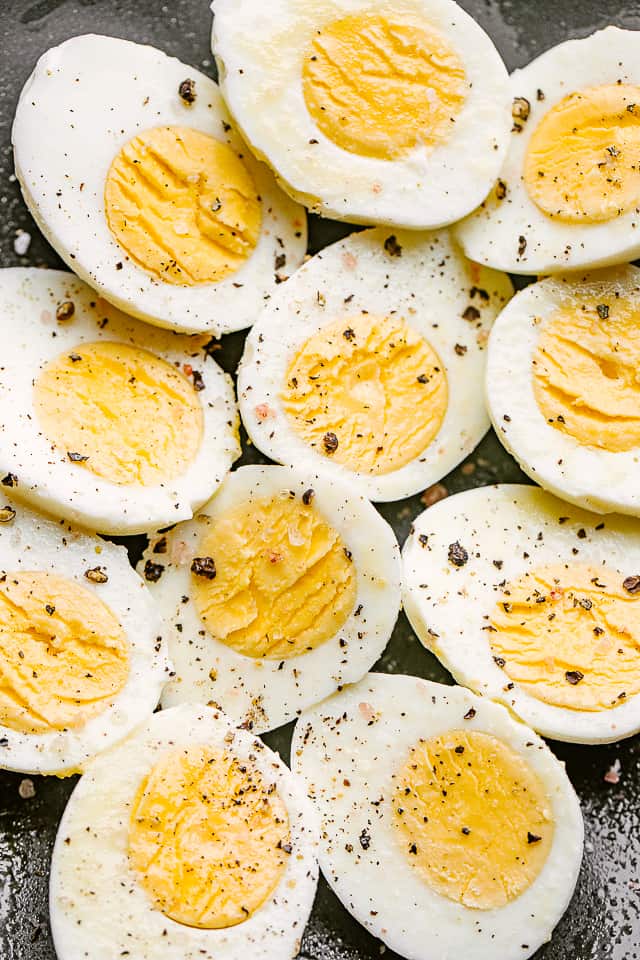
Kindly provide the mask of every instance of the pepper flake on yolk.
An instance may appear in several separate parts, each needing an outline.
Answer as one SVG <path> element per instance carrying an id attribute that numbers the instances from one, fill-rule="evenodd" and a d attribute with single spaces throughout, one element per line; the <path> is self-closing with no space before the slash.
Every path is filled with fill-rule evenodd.
<path id="1" fill-rule="evenodd" d="M 420 145 L 431 149 L 449 138 L 466 97 L 467 85 L 463 63 L 448 41 L 421 18 L 405 14 L 386 16 L 370 13 L 359 13 L 332 21 L 316 32 L 303 62 L 303 92 L 308 111 L 322 133 L 344 150 L 364 156 L 393 161 Z"/>
<path id="2" fill-rule="evenodd" d="M 508 583 L 492 615 L 490 641 L 494 657 L 509 678 L 534 697 L 554 706 L 583 711 L 598 711 L 622 705 L 626 699 L 640 693 L 640 597 L 633 596 L 623 588 L 624 577 L 610 570 L 597 569 L 585 564 L 557 565 L 539 567 Z"/>
<path id="3" fill-rule="evenodd" d="M 199 555 L 214 558 L 215 577 L 193 575 L 191 593 L 198 614 L 212 635 L 239 653 L 250 657 L 282 660 L 301 655 L 316 648 L 338 632 L 352 612 L 357 595 L 357 576 L 351 556 L 338 533 L 325 521 L 317 509 L 286 492 L 275 497 L 249 501 L 212 522 L 198 547 Z"/>
<path id="4" fill-rule="evenodd" d="M 417 332 L 401 319 L 363 315 L 333 322 L 310 337 L 290 361 L 281 400 L 295 430 L 313 448 L 352 470 L 373 475 L 383 474 L 399 469 L 423 453 L 440 430 L 447 409 L 448 391 L 445 369 L 434 349 Z"/>
<path id="5" fill-rule="evenodd" d="M 524 166 L 524 181 L 531 200 L 548 216 L 571 222 L 595 223 L 608 221 L 638 207 L 640 200 L 640 87 L 623 84 L 608 84 L 582 90 L 565 96 L 546 113 L 534 131 L 528 145 Z"/>
<path id="6" fill-rule="evenodd" d="M 640 312 L 637 303 L 625 298 L 603 297 L 604 302 L 594 299 L 560 308 L 548 320 L 542 329 L 533 361 L 533 385 L 535 398 L 542 414 L 553 427 L 569 434 L 581 443 L 613 452 L 627 451 L 640 446 Z"/>
<path id="7" fill-rule="evenodd" d="M 474 731 L 453 730 L 420 743 L 411 749 L 407 761 L 394 776 L 395 786 L 392 799 L 392 815 L 397 837 L 409 861 L 426 883 L 439 894 L 470 908 L 489 910 L 502 907 L 518 897 L 533 883 L 545 864 L 551 845 L 554 827 L 544 788 L 539 778 L 518 753 L 493 736 Z"/>
<path id="8" fill-rule="evenodd" d="M 21 571 L 4 575 L 0 583 L 0 724 L 23 733 L 43 733 L 79 727 L 108 707 L 127 681 L 129 669 L 129 649 L 124 631 L 111 610 L 92 591 L 56 574 L 45 572 Z"/>
<path id="9" fill-rule="evenodd" d="M 235 925 L 249 918 L 273 894 L 283 874 L 290 851 L 288 813 L 276 788 L 266 785 L 260 773 L 250 761 L 240 761 L 227 752 L 215 752 L 206 747 L 195 746 L 184 750 L 174 749 L 161 757 L 141 784 L 131 810 L 129 829 L 129 858 L 145 889 L 160 911 L 176 922 L 204 929 L 218 929 Z"/>
<path id="10" fill-rule="evenodd" d="M 105 184 L 105 213 L 113 236 L 135 262 L 158 279 L 171 283 L 189 286 L 220 281 L 237 271 L 252 253 L 258 241 L 261 224 L 261 203 L 252 177 L 242 160 L 229 146 L 196 130 L 183 127 L 158 127 L 143 132 L 125 144 L 112 163 Z"/>
<path id="11" fill-rule="evenodd" d="M 201 404 L 193 387 L 182 373 L 166 361 L 144 350 L 118 342 L 102 341 L 83 344 L 51 361 L 44 367 L 34 386 L 34 409 L 46 437 L 81 467 L 115 484 L 151 486 L 170 480 L 184 473 L 194 461 L 201 443 L 204 422 Z"/>

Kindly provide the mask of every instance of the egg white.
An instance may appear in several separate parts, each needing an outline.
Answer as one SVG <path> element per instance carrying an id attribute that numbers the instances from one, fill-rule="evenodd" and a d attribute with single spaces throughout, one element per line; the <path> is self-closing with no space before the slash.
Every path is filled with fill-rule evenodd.
<path id="1" fill-rule="evenodd" d="M 273 296 L 248 337 L 238 372 L 238 396 L 242 420 L 253 443 L 270 458 L 310 471 L 320 471 L 355 484 L 358 490 L 374 501 L 397 500 L 411 495 L 438 481 L 471 452 L 489 427 L 482 389 L 488 333 L 495 317 L 514 292 L 509 277 L 468 263 L 447 231 L 422 234 L 375 229 L 350 235 L 314 256 Z M 309 337 L 341 316 L 347 319 L 364 312 L 377 316 L 398 316 L 425 338 L 435 350 L 443 364 L 448 384 L 447 410 L 439 432 L 421 455 L 399 469 L 376 475 L 355 471 L 318 453 L 295 431 L 283 407 L 279 392 L 286 386 L 288 364 Z M 390 255 L 384 247 L 390 236 L 402 248 L 399 256 Z M 468 306 L 477 308 L 479 316 L 471 322 L 462 316 Z M 461 356 L 455 345 L 467 350 Z"/>
<path id="2" fill-rule="evenodd" d="M 0 334 L 3 344 L 3 359 L 0 380 L 0 475 L 11 473 L 18 478 L 13 495 L 55 515 L 104 533 L 119 534 L 138 533 L 193 516 L 193 510 L 210 496 L 240 453 L 234 392 L 231 380 L 203 350 L 203 337 L 195 339 L 150 327 L 119 312 L 73 275 L 67 272 L 29 268 L 8 268 L 0 271 Z M 196 457 L 183 475 L 154 486 L 114 484 L 69 460 L 66 450 L 55 448 L 41 431 L 33 405 L 33 385 L 45 364 L 82 342 L 117 341 L 145 349 L 172 364 L 192 364 L 203 375 L 204 389 L 196 393 L 201 403 L 204 417 L 203 438 Z M 62 324 L 56 321 L 56 306 L 70 300 L 76 308 L 72 318 Z"/>
<path id="3" fill-rule="evenodd" d="M 449 139 L 430 151 L 420 145 L 400 159 L 386 160 L 357 155 L 341 148 L 320 131 L 306 108 L 302 87 L 302 61 L 316 30 L 332 20 L 362 11 L 389 13 L 387 0 L 273 0 L 268 4 L 255 0 L 214 0 L 212 47 L 218 66 L 220 82 L 228 107 L 257 156 L 270 162 L 285 190 L 316 213 L 348 221 L 388 224 L 421 230 L 446 225 L 469 213 L 483 200 L 497 177 L 507 147 L 510 118 L 507 70 L 490 38 L 464 10 L 450 0 L 394 0 L 393 13 L 418 15 L 447 38 L 462 61 L 470 89 Z"/>
<path id="4" fill-rule="evenodd" d="M 547 279 L 528 286 L 517 294 L 496 321 L 489 340 L 486 380 L 487 401 L 490 415 L 498 437 L 528 475 L 546 489 L 563 499 L 599 513 L 616 512 L 640 516 L 640 448 L 616 452 L 580 443 L 577 439 L 549 424 L 538 406 L 534 393 L 532 361 L 545 323 L 558 309 L 575 304 L 577 310 L 583 300 L 594 296 L 605 301 L 621 297 L 636 300 L 640 309 L 640 270 L 633 265 L 584 275 L 576 274 L 557 279 Z"/>
<path id="5" fill-rule="evenodd" d="M 112 751 L 94 761 L 72 793 L 59 827 L 51 865 L 50 888 L 50 911 L 53 939 L 59 960 L 108 960 L 127 955 L 140 960 L 229 960 L 249 955 L 256 960 L 289 960 L 297 954 L 304 927 L 311 910 L 317 882 L 316 852 L 318 837 L 317 817 L 301 786 L 275 753 L 248 733 L 237 729 L 222 713 L 197 705 L 185 705 L 155 714 L 146 725 Z M 255 913 L 244 922 L 225 929 L 198 929 L 173 921 L 154 906 L 128 860 L 128 830 L 131 805 L 144 778 L 167 750 L 198 745 L 228 752 L 257 766 L 266 785 L 274 784 L 288 811 L 292 851 L 276 889 Z"/>
<path id="6" fill-rule="evenodd" d="M 409 676 L 372 674 L 303 714 L 296 726 L 291 749 L 292 769 L 303 777 L 321 816 L 320 870 L 349 913 L 389 948 L 409 960 L 435 960 L 465 956 L 480 960 L 517 960 L 531 956 L 548 938 L 568 905 L 577 880 L 583 850 L 583 825 L 578 801 L 562 765 L 538 736 L 511 717 L 506 708 L 478 697 L 463 688 L 445 686 Z M 521 756 L 544 784 L 555 827 L 548 858 L 535 880 L 518 898 L 499 908 L 479 911 L 443 897 L 421 880 L 400 848 L 391 822 L 389 802 L 394 792 L 392 776 L 418 741 L 461 728 L 494 736 Z M 364 829 L 370 838 L 366 849 L 360 841 Z M 464 718 L 473 707 L 476 715 Z"/>
<path id="7" fill-rule="evenodd" d="M 520 274 L 554 273 L 590 266 L 602 266 L 629 261 L 640 255 L 640 206 L 611 220 L 600 223 L 569 223 L 548 217 L 531 200 L 523 180 L 524 161 L 531 135 L 546 113 L 568 94 L 587 87 L 618 82 L 640 85 L 640 64 L 637 54 L 638 32 L 610 26 L 585 38 L 566 41 L 552 48 L 511 75 L 510 88 L 512 98 L 525 98 L 530 104 L 530 113 L 521 132 L 514 129 L 499 177 L 507 186 L 506 198 L 498 200 L 493 192 L 476 212 L 456 225 L 455 232 L 466 253 L 471 259 L 495 268 Z"/>
<path id="8" fill-rule="evenodd" d="M 90 35 L 73 37 L 43 54 L 21 93 L 12 132 L 15 167 L 27 205 L 47 239 L 74 272 L 122 310 L 151 323 L 184 332 L 209 332 L 216 335 L 248 327 L 277 282 L 300 264 L 306 249 L 306 212 L 282 193 L 269 170 L 255 160 L 233 128 L 216 83 L 201 73 L 154 48 L 112 37 Z M 113 159 L 128 140 L 151 127 L 182 124 L 230 145 L 243 159 L 254 180 L 262 202 L 262 227 L 256 248 L 240 269 L 216 284 L 181 286 L 157 280 L 134 262 L 112 236 L 104 212 L 105 181 Z M 177 92 L 184 79 L 195 80 L 196 102 L 186 105 Z M 278 271 L 274 261 L 283 254 L 287 263 Z"/>
<path id="9" fill-rule="evenodd" d="M 458 682 L 482 695 L 502 703 L 542 735 L 564 741 L 583 743 L 608 743 L 635 734 L 640 730 L 640 695 L 630 696 L 620 706 L 600 711 L 586 711 L 555 706 L 531 695 L 510 679 L 494 661 L 486 627 L 501 592 L 500 583 L 512 580 L 540 565 L 560 563 L 586 563 L 622 579 L 640 570 L 640 524 L 627 518 L 610 515 L 606 519 L 571 506 L 536 487 L 514 484 L 504 484 L 469 490 L 443 500 L 427 510 L 414 521 L 413 530 L 403 549 L 403 607 L 421 642 L 437 656 Z M 448 561 L 449 544 L 458 541 L 470 555 L 468 561 L 459 568 Z"/>
<path id="10" fill-rule="evenodd" d="M 176 676 L 166 688 L 162 702 L 165 707 L 185 702 L 213 702 L 237 721 L 247 723 L 258 734 L 277 727 L 296 717 L 303 709 L 329 695 L 342 684 L 354 682 L 364 675 L 382 654 L 393 629 L 400 606 L 400 553 L 393 531 L 370 503 L 353 489 L 329 477 L 276 466 L 244 466 L 230 475 L 211 501 L 202 508 L 201 514 L 215 519 L 249 501 L 292 491 L 298 496 L 311 487 L 314 491 L 313 505 L 327 523 L 338 532 L 352 556 L 357 578 L 357 593 L 354 609 L 340 631 L 313 650 L 281 661 L 244 656 L 211 635 L 199 617 L 190 595 L 191 580 L 190 565 L 206 526 L 199 516 L 189 523 L 179 525 L 167 535 L 166 554 L 153 553 L 153 541 L 138 567 L 142 572 L 147 559 L 164 566 L 160 579 L 148 585 L 168 626 L 169 645 Z"/>
<path id="11" fill-rule="evenodd" d="M 162 688 L 169 676 L 170 669 L 164 637 L 165 628 L 154 603 L 144 583 L 131 567 L 124 548 L 102 540 L 83 531 L 41 516 L 18 503 L 8 501 L 17 514 L 10 522 L 0 524 L 0 571 L 10 573 L 36 570 L 61 576 L 91 591 L 110 608 L 125 632 L 129 648 L 129 674 L 124 686 L 107 707 L 80 727 L 58 731 L 26 734 L 0 725 L 0 768 L 35 774 L 53 774 L 66 775 L 82 770 L 93 756 L 108 749 L 128 735 L 151 715 L 158 702 Z M 97 566 L 106 574 L 109 580 L 98 584 L 87 579 L 84 572 Z"/>

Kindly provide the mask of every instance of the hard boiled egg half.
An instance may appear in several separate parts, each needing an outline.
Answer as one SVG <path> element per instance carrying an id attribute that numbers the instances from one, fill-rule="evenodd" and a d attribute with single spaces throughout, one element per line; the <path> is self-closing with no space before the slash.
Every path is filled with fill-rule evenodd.
<path id="1" fill-rule="evenodd" d="M 0 483 L 20 499 L 102 533 L 127 534 L 153 529 L 192 516 L 193 510 L 205 501 L 225 476 L 239 451 L 233 384 L 207 353 L 208 336 L 189 337 L 147 326 L 121 313 L 69 272 L 25 268 L 0 270 L 0 333 L 4 344 L 0 384 Z"/>
<path id="2" fill-rule="evenodd" d="M 60 522 L 46 519 L 16 502 L 0 499 L 0 767 L 27 773 L 68 775 L 84 768 L 90 757 L 113 746 L 151 716 L 170 671 L 163 637 L 164 627 L 143 581 L 131 567 L 124 549 Z"/>
<path id="3" fill-rule="evenodd" d="M 215 83 L 203 74 L 153 48 L 112 37 L 89 35 L 73 37 L 41 56 L 19 99 L 12 135 L 16 170 L 28 208 L 52 246 L 77 274 L 118 307 L 139 318 L 178 331 L 223 333 L 249 326 L 266 297 L 301 261 L 306 249 L 305 211 L 282 193 L 268 169 L 254 159 L 234 129 Z"/>
<path id="4" fill-rule="evenodd" d="M 315 212 L 345 220 L 423 229 L 446 225 L 471 212 L 486 196 L 498 175 L 506 149 L 510 124 L 508 78 L 503 62 L 489 37 L 465 11 L 449 0 L 314 0 L 214 0 L 213 49 L 218 65 L 221 86 L 230 109 L 255 153 L 269 162 L 287 191 Z"/>
<path id="5" fill-rule="evenodd" d="M 627 267 L 540 281 L 523 289 L 500 315 L 490 337 L 487 366 L 487 396 L 489 411 L 499 438 L 530 477 L 562 498 L 598 512 L 615 511 L 640 516 L 640 269 Z"/>
<path id="6" fill-rule="evenodd" d="M 51 866 L 50 910 L 53 938 L 59 960 L 134 958 L 138 960 L 234 960 L 247 955 L 258 960 L 291 960 L 298 952 L 302 933 L 312 905 L 317 881 L 318 820 L 302 786 L 273 751 L 219 713 L 203 706 L 187 705 L 158 713 L 121 745 L 93 763 L 74 790 L 60 824 Z"/>
<path id="7" fill-rule="evenodd" d="M 493 191 L 477 211 L 455 229 L 467 255 L 478 262 L 520 274 L 536 274 L 631 261 L 640 254 L 640 167 L 637 161 L 640 139 L 640 70 L 637 32 L 611 26 L 583 39 L 569 40 L 549 50 L 510 77 L 513 123 L 508 152 Z"/>
<path id="8" fill-rule="evenodd" d="M 164 707 L 184 702 L 212 702 L 256 732 L 268 731 L 294 718 L 305 708 L 331 694 L 338 686 L 358 680 L 378 660 L 390 636 L 398 614 L 400 595 L 399 551 L 393 531 L 367 500 L 351 487 L 335 479 L 278 466 L 244 466 L 230 475 L 213 499 L 190 521 L 153 540 L 139 568 L 170 627 L 170 649 L 176 672 L 163 700 Z"/>
<path id="9" fill-rule="evenodd" d="M 583 743 L 603 743 L 617 740 L 640 731 L 640 523 L 612 515 L 603 518 L 572 507 L 534 486 L 502 485 L 466 491 L 439 502 L 418 516 L 403 550 L 405 612 L 423 643 L 434 652 L 459 682 L 485 696 L 502 702 L 541 734 L 559 740 Z"/>
<path id="10" fill-rule="evenodd" d="M 527 960 L 550 936 L 573 894 L 582 858 L 583 827 L 579 804 L 564 769 L 542 740 L 500 706 L 462 689 L 429 682 L 411 676 L 373 674 L 306 712 L 297 723 L 292 744 L 292 769 L 302 776 L 321 816 L 320 866 L 325 877 L 348 911 L 391 950 L 411 960 L 432 960 L 462 956 L 480 960 Z"/>
<path id="11" fill-rule="evenodd" d="M 447 231 L 435 233 L 390 232 L 379 228 L 351 235 L 314 256 L 270 300 L 248 338 L 237 377 L 241 417 L 254 444 L 272 459 L 352 482 L 361 493 L 375 501 L 395 500 L 414 494 L 440 479 L 471 452 L 488 428 L 483 392 L 486 345 L 492 322 L 513 292 L 508 276 L 481 268 L 466 260 Z"/>

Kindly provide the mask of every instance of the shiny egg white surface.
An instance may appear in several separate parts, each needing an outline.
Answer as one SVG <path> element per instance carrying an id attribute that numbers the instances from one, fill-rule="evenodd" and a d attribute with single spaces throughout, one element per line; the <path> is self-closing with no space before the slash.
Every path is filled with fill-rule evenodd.
<path id="1" fill-rule="evenodd" d="M 358 681 L 382 654 L 396 621 L 400 597 L 400 554 L 393 530 L 357 490 L 331 477 L 280 466 L 245 466 L 232 473 L 211 501 L 191 521 L 153 539 L 139 567 L 169 628 L 169 646 L 176 673 L 163 697 L 163 707 L 185 702 L 212 702 L 257 733 L 280 726 L 345 683 Z"/>
<path id="2" fill-rule="evenodd" d="M 640 524 L 629 518 L 610 515 L 603 517 L 575 508 L 535 487 L 510 483 L 461 492 L 429 508 L 417 518 L 403 550 L 404 608 L 418 636 L 461 684 L 502 703 L 545 737 L 579 743 L 606 743 L 635 734 L 640 730 L 640 679 L 638 638 L 640 634 Z"/>
<path id="3" fill-rule="evenodd" d="M 235 400 L 231 380 L 206 352 L 207 337 L 186 337 L 146 325 L 119 312 L 71 273 L 30 268 L 0 269 L 0 329 L 5 346 L 0 382 L 0 472 L 15 496 L 42 509 L 102 533 L 133 534 L 190 517 L 221 482 L 239 453 Z"/>
<path id="4" fill-rule="evenodd" d="M 68 775 L 83 769 L 92 757 L 124 739 L 153 713 L 170 671 L 161 618 L 147 588 L 130 565 L 124 548 L 39 514 L 12 500 L 3 500 L 0 511 L 0 767 L 25 773 Z"/>
<path id="5" fill-rule="evenodd" d="M 74 37 L 44 53 L 20 95 L 12 132 L 15 167 L 27 205 L 47 239 L 73 271 L 118 307 L 146 321 L 183 332 L 226 333 L 250 326 L 266 295 L 302 261 L 306 246 L 306 213 L 283 194 L 267 167 L 255 161 L 234 128 L 216 84 L 202 73 L 152 47 L 113 37 L 87 35 Z"/>
<path id="6" fill-rule="evenodd" d="M 60 824 L 52 860 L 50 894 L 52 932 L 59 960 L 107 960 L 128 955 L 140 960 L 230 960 L 246 955 L 262 960 L 291 960 L 298 952 L 301 936 L 312 906 L 317 880 L 318 820 L 302 786 L 276 754 L 247 732 L 236 728 L 223 714 L 202 706 L 186 705 L 156 714 L 128 740 L 92 764 L 74 790 Z"/>
<path id="7" fill-rule="evenodd" d="M 292 768 L 302 776 L 321 816 L 320 866 L 324 876 L 347 910 L 389 949 L 410 960 L 436 960 L 463 955 L 479 960 L 529 958 L 550 936 L 572 897 L 582 857 L 583 827 L 579 804 L 564 769 L 542 740 L 501 706 L 461 688 L 432 683 L 412 676 L 373 674 L 303 714 L 296 726 L 292 747 Z"/>
<path id="8" fill-rule="evenodd" d="M 253 443 L 270 458 L 313 472 L 321 470 L 353 483 L 359 492 L 375 501 L 395 500 L 411 495 L 438 481 L 472 451 L 489 427 L 483 395 L 487 337 L 495 317 L 513 293 L 509 277 L 468 262 L 447 231 L 424 234 L 376 229 L 354 234 L 313 256 L 271 299 L 248 337 L 238 375 L 238 397 L 243 422 Z"/>
<path id="9" fill-rule="evenodd" d="M 449 224 L 470 212 L 485 198 L 497 177 L 506 149 L 510 127 L 508 77 L 499 53 L 477 22 L 451 0 L 293 0 L 274 0 L 266 6 L 257 0 L 214 0 L 212 46 L 217 62 L 222 90 L 230 109 L 256 155 L 269 161 L 286 190 L 316 213 L 344 220 L 425 229 Z"/>

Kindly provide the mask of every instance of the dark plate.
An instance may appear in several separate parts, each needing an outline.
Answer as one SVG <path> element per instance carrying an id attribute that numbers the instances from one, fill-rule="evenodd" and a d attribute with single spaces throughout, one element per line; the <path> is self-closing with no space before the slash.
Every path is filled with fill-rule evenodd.
<path id="1" fill-rule="evenodd" d="M 206 0 L 98 0 L 0 0 L 0 265 L 63 266 L 28 216 L 11 173 L 10 127 L 19 91 L 40 54 L 69 36 L 89 32 L 104 33 L 153 44 L 208 73 L 214 73 L 209 46 L 210 16 Z M 585 860 L 575 897 L 551 942 L 535 956 L 540 960 L 636 960 L 640 955 L 640 741 L 638 737 L 619 744 L 594 748 L 553 744 L 554 751 L 563 759 L 582 802 L 586 828 Z M 34 778 L 35 798 L 20 799 L 21 776 L 0 772 L 0 960 L 55 960 L 48 924 L 47 899 L 49 861 L 57 824 L 75 779 Z M 487 29 L 511 69 L 525 64 L 534 56 L 563 39 L 584 35 L 611 22 L 640 30 L 640 1 L 630 0 L 625 6 L 599 0 L 463 0 L 462 5 Z M 301 956 L 307 960 L 369 960 L 396 957 L 352 920 L 322 881 L 304 941 Z M 496 481 L 520 481 L 525 478 L 491 433 L 469 459 L 467 469 L 459 468 L 444 481 L 450 493 Z M 411 673 L 440 681 L 451 682 L 441 665 L 421 647 L 402 615 L 378 669 Z M 423 507 L 417 497 L 380 508 L 403 543 L 411 521 Z M 345 226 L 312 218 L 309 245 L 313 252 L 350 230 Z M 217 358 L 230 373 L 236 368 L 244 336 L 228 336 Z M 26 258 L 17 258 L 12 244 L 19 227 L 33 236 Z M 286 727 L 264 738 L 287 757 L 290 729 Z M 602 776 L 617 759 L 622 775 L 618 785 L 607 785 Z M 254 449 L 241 462 L 260 460 Z"/>

